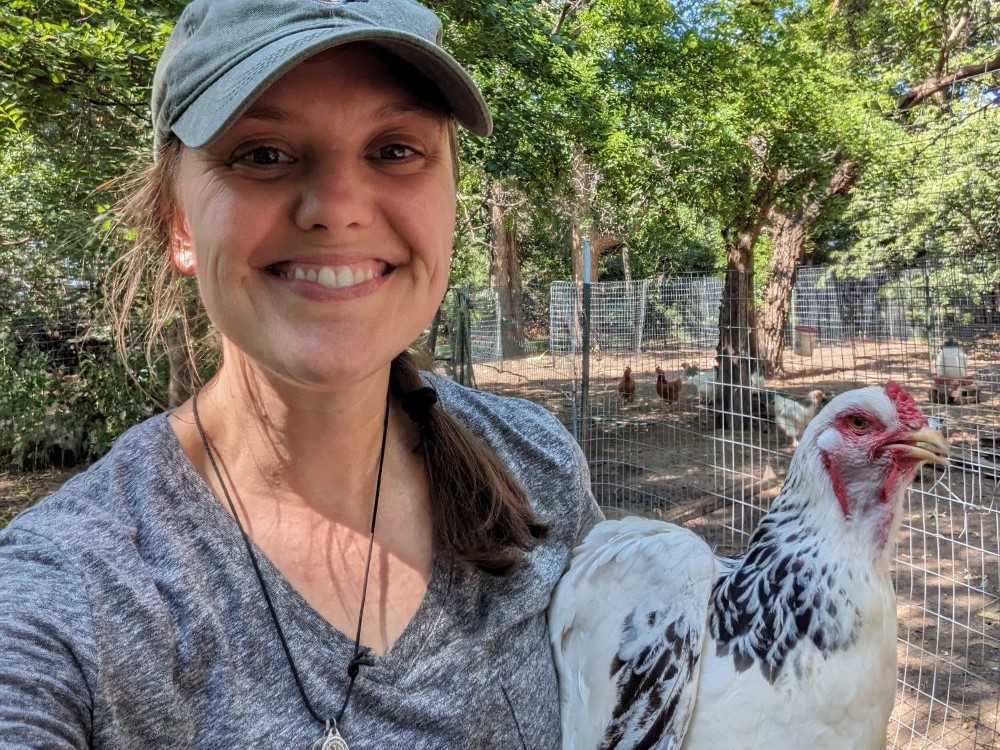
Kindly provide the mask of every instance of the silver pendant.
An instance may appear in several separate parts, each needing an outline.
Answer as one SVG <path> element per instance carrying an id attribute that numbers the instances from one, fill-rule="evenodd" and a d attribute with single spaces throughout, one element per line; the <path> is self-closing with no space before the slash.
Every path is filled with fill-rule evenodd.
<path id="1" fill-rule="evenodd" d="M 340 732 L 335 728 L 327 732 L 326 736 L 323 740 L 323 745 L 319 750 L 351 750 L 344 741 L 344 738 L 340 736 Z"/>
<path id="2" fill-rule="evenodd" d="M 346 742 L 342 737 L 336 727 L 328 727 L 327 731 L 323 739 L 320 750 L 350 750 Z"/>

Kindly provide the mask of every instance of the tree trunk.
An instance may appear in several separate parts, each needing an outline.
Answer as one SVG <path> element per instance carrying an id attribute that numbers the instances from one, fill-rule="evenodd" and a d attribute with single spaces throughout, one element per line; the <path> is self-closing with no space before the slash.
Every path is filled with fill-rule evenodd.
<path id="1" fill-rule="evenodd" d="M 759 345 L 764 374 L 770 376 L 783 374 L 784 335 L 790 315 L 792 295 L 798 268 L 803 261 L 805 240 L 819 218 L 825 203 L 832 197 L 847 194 L 857 177 L 855 166 L 851 161 L 843 161 L 837 166 L 827 186 L 820 194 L 805 197 L 800 211 L 795 213 L 772 210 L 770 231 L 774 239 L 774 248 L 762 293 L 762 306 L 759 318 Z"/>
<path id="2" fill-rule="evenodd" d="M 759 318 L 759 344 L 764 376 L 783 375 L 783 357 L 785 342 L 784 334 L 790 313 L 792 293 L 806 235 L 805 226 L 801 219 L 775 210 L 772 215 L 771 232 L 774 238 L 774 247 L 768 270 L 768 276 L 762 291 L 762 305 Z"/>
<path id="3" fill-rule="evenodd" d="M 584 267 L 582 235 L 579 222 L 576 217 L 572 217 L 570 225 L 570 232 L 573 282 L 580 283 L 583 281 L 583 271 Z"/>
<path id="4" fill-rule="evenodd" d="M 588 281 L 593 282 L 599 281 L 599 263 L 604 253 L 618 247 L 623 241 L 621 237 L 607 234 L 591 229 L 587 234 L 590 247 L 590 272 Z M 573 218 L 570 227 L 570 233 L 572 245 L 573 279 L 578 283 L 584 281 L 583 233 L 580 222 L 577 218 Z"/>
<path id="5" fill-rule="evenodd" d="M 630 253 L 628 242 L 623 242 L 621 245 L 621 253 L 624 279 L 627 284 L 631 284 L 632 280 Z"/>
<path id="6" fill-rule="evenodd" d="M 723 232 L 727 262 L 726 276 L 720 308 L 719 327 L 719 341 L 717 349 L 718 373 L 715 401 L 717 426 L 726 427 L 742 426 L 758 412 L 756 395 L 751 388 L 751 373 L 757 370 L 758 348 L 755 308 L 753 294 L 753 251 L 760 232 L 774 204 L 774 174 L 769 174 L 759 178 L 752 210 L 737 227 Z"/>
<path id="7" fill-rule="evenodd" d="M 503 187 L 496 181 L 491 181 L 488 190 L 490 266 L 491 285 L 498 295 L 500 309 L 501 343 L 503 356 L 515 356 L 523 353 L 524 343 L 523 300 L 522 278 L 517 251 L 517 240 L 513 215 L 506 210 Z"/>
<path id="8" fill-rule="evenodd" d="M 735 427 L 742 424 L 744 418 L 753 414 L 754 410 L 750 399 L 751 365 L 757 358 L 757 342 L 755 313 L 753 297 L 753 248 L 760 231 L 759 221 L 741 229 L 733 240 L 727 243 L 727 262 L 726 277 L 720 309 L 719 327 L 720 337 L 717 351 L 718 369 L 717 390 L 715 398 L 717 425 L 721 427 Z"/>

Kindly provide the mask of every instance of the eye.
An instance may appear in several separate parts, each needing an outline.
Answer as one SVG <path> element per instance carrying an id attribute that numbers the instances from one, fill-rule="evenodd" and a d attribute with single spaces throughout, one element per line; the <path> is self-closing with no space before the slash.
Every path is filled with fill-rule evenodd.
<path id="1" fill-rule="evenodd" d="M 416 155 L 417 153 L 414 149 L 403 144 L 395 143 L 378 147 L 377 158 L 381 160 L 390 161 L 399 161 L 404 160 Z"/>
<path id="2" fill-rule="evenodd" d="M 283 164 L 290 163 L 294 160 L 278 148 L 273 146 L 259 145 L 243 150 L 237 152 L 233 160 L 233 164 L 242 164 L 250 166 L 273 166 Z"/>
<path id="3" fill-rule="evenodd" d="M 849 427 L 856 433 L 865 433 L 871 429 L 871 424 L 870 420 L 863 416 L 857 414 L 847 415 L 846 421 Z"/>

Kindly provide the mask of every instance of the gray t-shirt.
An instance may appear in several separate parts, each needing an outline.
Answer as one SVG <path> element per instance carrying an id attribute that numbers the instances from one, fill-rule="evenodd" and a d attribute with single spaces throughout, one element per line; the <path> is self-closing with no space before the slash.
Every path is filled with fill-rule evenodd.
<path id="1" fill-rule="evenodd" d="M 323 731 L 303 705 L 236 525 L 211 494 L 184 454 L 162 414 L 124 433 L 106 457 L 0 530 L 0 748 L 156 748 L 311 748 Z M 395 748 L 517 748 L 554 750 L 560 746 L 557 685 L 546 632 L 545 609 L 573 545 L 599 517 L 581 451 L 559 423 L 537 405 L 466 389 L 442 378 L 430 378 L 444 406 L 484 438 L 521 481 L 541 517 L 551 525 L 550 535 L 512 576 L 498 579 L 438 553 L 422 605 L 390 651 L 359 675 L 340 727 L 352 750 Z M 262 572 L 307 694 L 320 715 L 335 715 L 343 699 L 354 641 L 320 617 L 261 554 Z"/>

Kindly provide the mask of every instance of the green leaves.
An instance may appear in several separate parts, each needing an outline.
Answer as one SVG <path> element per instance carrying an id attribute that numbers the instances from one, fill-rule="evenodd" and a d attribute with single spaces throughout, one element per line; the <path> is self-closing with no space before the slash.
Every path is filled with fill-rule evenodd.
<path id="1" fill-rule="evenodd" d="M 818 193 L 843 159 L 858 165 L 860 176 L 852 195 L 824 204 L 811 245 L 815 259 L 847 258 L 854 269 L 903 264 L 923 257 L 998 253 L 1000 186 L 996 92 L 977 80 L 958 81 L 901 116 L 894 113 L 900 95 L 964 65 L 994 58 L 1000 41 L 995 16 L 986 0 L 817 0 L 778 2 L 771 0 L 436 0 L 431 4 L 444 20 L 446 45 L 479 81 L 492 107 L 497 134 L 488 140 L 461 135 L 462 180 L 453 281 L 485 282 L 489 256 L 485 197 L 488 184 L 503 183 L 508 219 L 519 228 L 520 263 L 529 289 L 571 274 L 571 236 L 583 228 L 629 245 L 633 275 L 718 268 L 724 256 L 724 237 L 736 234 L 770 201 L 790 212 Z M 69 319 L 89 324 L 100 299 L 100 278 L 129 232 L 113 226 L 112 197 L 101 186 L 145 161 L 149 149 L 148 90 L 156 59 L 184 0 L 7 0 L 0 23 L 0 279 L 0 336 L 20 326 Z M 107 359 L 85 359 L 71 388 L 34 359 L 23 361 L 24 377 L 60 403 L 94 404 L 86 434 L 106 436 L 140 412 Z M 605 273 L 624 274 L 616 254 L 599 266 Z M 153 394 L 163 373 L 145 373 Z"/>

